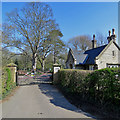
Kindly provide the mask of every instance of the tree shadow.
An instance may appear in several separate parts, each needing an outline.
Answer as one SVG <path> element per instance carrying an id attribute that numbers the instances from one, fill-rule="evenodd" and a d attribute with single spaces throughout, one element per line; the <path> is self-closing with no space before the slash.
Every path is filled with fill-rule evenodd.
<path id="1" fill-rule="evenodd" d="M 42 93 L 46 95 L 49 99 L 50 103 L 55 105 L 55 106 L 63 108 L 67 110 L 73 111 L 79 113 L 81 113 L 89 117 L 95 118 L 89 114 L 85 112 L 84 112 L 76 107 L 70 103 L 68 101 L 54 86 L 49 84 L 39 84 L 38 86 Z"/>
<path id="2" fill-rule="evenodd" d="M 39 88 L 41 92 L 49 98 L 50 103 L 58 107 L 68 110 L 76 112 L 81 113 L 89 117 L 92 117 L 93 118 L 91 115 L 85 112 L 84 112 L 76 107 L 70 103 L 69 103 L 67 99 L 64 99 L 66 98 L 62 95 L 63 94 L 59 92 L 57 88 L 54 88 L 56 87 L 52 84 L 52 80 L 50 78 L 51 75 L 49 73 L 49 75 L 47 74 L 43 74 L 45 75 L 37 76 L 36 75 L 35 79 L 31 79 L 31 81 L 29 77 L 28 80 L 26 79 L 24 82 L 24 79 L 23 82 L 20 86 L 33 85 L 38 85 Z M 25 81 L 29 81 L 26 83 Z"/>

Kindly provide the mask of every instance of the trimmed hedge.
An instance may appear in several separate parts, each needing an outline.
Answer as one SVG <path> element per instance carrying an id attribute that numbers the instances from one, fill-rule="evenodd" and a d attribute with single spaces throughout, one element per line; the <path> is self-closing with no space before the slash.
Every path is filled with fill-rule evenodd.
<path id="1" fill-rule="evenodd" d="M 99 70 L 93 71 L 79 70 L 71 70 L 66 69 L 62 70 L 59 70 L 58 75 L 58 79 L 59 83 L 58 84 L 68 92 L 75 93 L 77 93 L 82 96 L 82 97 L 87 99 L 96 101 L 102 104 L 103 104 L 109 101 L 109 103 L 117 102 L 116 103 L 116 104 L 119 103 L 120 97 L 120 68 L 107 68 Z"/>
<path id="2" fill-rule="evenodd" d="M 120 68 L 104 68 L 106 69 L 97 70 L 86 77 L 85 84 L 86 89 L 85 89 L 88 96 L 89 94 L 89 97 L 94 98 L 94 100 L 101 102 L 99 103 L 104 103 L 110 101 L 108 102 L 113 102 L 117 100 L 118 102 L 120 99 Z"/>
<path id="3" fill-rule="evenodd" d="M 67 88 L 65 89 L 69 92 L 77 92 L 84 91 L 85 87 L 84 89 L 84 81 L 87 75 L 91 73 L 92 71 L 85 70 L 81 70 L 73 69 L 75 70 L 71 69 L 62 69 L 58 71 L 58 82 L 59 80 L 58 85 L 59 83 L 62 87 Z"/>
<path id="4" fill-rule="evenodd" d="M 14 71 L 12 71 L 8 68 L 4 68 L 2 71 L 2 80 L 1 78 L 2 82 L 2 93 L 0 93 L 1 94 L 2 94 L 0 98 L 1 99 L 5 97 L 5 96 L 9 94 L 12 89 L 15 88 L 16 84 L 13 79 L 13 75 L 15 74 L 11 73 Z"/>

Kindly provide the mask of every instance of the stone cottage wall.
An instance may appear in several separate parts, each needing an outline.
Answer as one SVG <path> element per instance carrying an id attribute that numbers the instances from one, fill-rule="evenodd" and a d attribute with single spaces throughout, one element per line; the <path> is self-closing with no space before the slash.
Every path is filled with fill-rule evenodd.
<path id="1" fill-rule="evenodd" d="M 98 64 L 98 69 L 106 68 L 107 66 L 107 64 L 120 64 L 120 60 L 119 56 L 120 58 L 119 54 L 120 56 L 120 51 L 118 49 L 113 42 L 105 51 L 100 57 L 97 61 L 96 59 L 96 64 Z M 112 51 L 116 52 L 115 53 L 115 55 L 114 57 Z"/>
<path id="2" fill-rule="evenodd" d="M 75 67 L 74 60 L 71 54 L 70 53 L 68 61 L 66 63 L 66 68 L 69 69 L 70 69 L 70 64 L 72 64 L 73 68 Z"/>

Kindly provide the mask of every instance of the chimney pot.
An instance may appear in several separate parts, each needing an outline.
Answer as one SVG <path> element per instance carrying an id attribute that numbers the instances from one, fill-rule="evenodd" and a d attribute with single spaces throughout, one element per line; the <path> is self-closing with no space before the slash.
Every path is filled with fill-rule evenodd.
<path id="1" fill-rule="evenodd" d="M 113 27 L 112 31 L 112 35 L 115 35 L 115 29 Z"/>
<path id="2" fill-rule="evenodd" d="M 95 40 L 95 34 L 93 34 L 93 40 Z"/>
<path id="3" fill-rule="evenodd" d="M 112 39 L 115 43 L 116 41 L 115 29 L 112 29 L 111 41 Z"/>
<path id="4" fill-rule="evenodd" d="M 95 39 L 95 34 L 93 34 L 92 47 L 92 48 L 96 48 L 97 46 L 97 41 Z"/>
<path id="5" fill-rule="evenodd" d="M 109 29 L 109 38 L 111 35 L 111 31 Z"/>

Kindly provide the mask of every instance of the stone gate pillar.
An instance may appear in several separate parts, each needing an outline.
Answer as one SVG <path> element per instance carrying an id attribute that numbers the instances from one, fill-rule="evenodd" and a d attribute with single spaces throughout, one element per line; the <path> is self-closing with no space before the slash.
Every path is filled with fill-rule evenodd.
<path id="1" fill-rule="evenodd" d="M 58 70 L 62 69 L 61 68 L 61 65 L 59 64 L 53 64 L 53 82 L 54 84 L 58 83 Z"/>
<path id="2" fill-rule="evenodd" d="M 17 75 L 16 77 L 17 71 L 17 65 L 13 63 L 8 64 L 7 66 L 11 71 L 13 81 L 16 82 L 17 80 Z"/>

